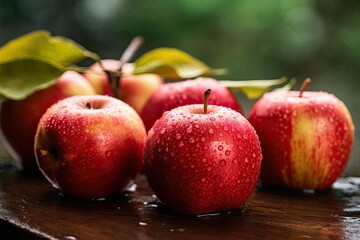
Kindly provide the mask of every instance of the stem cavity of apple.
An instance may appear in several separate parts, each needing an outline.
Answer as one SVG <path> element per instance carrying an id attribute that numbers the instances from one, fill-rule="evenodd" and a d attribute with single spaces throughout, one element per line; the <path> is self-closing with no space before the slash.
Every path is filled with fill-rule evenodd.
<path id="1" fill-rule="evenodd" d="M 300 89 L 299 97 L 302 97 L 302 95 L 305 90 L 309 84 L 310 84 L 311 80 L 310 78 L 305 78 L 305 80 L 304 80 Z"/>
<path id="2" fill-rule="evenodd" d="M 204 91 L 204 114 L 207 114 L 208 102 L 211 91 L 211 89 L 206 89 L 208 90 Z"/>
<path id="3" fill-rule="evenodd" d="M 92 109 L 92 107 L 90 103 L 91 102 L 86 102 L 85 108 L 86 107 L 88 109 Z"/>

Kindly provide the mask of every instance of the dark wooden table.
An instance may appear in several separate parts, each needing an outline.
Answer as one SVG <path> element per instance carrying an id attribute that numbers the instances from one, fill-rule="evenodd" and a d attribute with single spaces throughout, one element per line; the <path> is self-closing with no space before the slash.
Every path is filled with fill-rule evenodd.
<path id="1" fill-rule="evenodd" d="M 157 202 L 155 197 L 148 187 L 144 176 L 139 176 L 136 182 L 137 189 L 118 197 L 105 200 L 93 201 L 81 201 L 64 197 L 54 190 L 41 174 L 35 173 L 27 173 L 21 172 L 11 167 L 1 167 L 0 172 L 0 239 L 65 239 L 69 240 L 80 239 L 337 239 L 360 239 L 360 178 L 344 178 L 337 181 L 332 190 L 317 192 L 292 191 L 277 189 L 268 189 L 258 188 L 246 205 L 240 209 L 226 212 L 193 217 L 186 217 L 178 216 L 170 212 Z"/>

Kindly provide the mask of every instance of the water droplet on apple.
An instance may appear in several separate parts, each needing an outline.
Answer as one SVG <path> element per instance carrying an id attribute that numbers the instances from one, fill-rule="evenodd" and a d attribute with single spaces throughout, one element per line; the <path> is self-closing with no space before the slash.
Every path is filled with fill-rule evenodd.
<path id="1" fill-rule="evenodd" d="M 203 182 L 207 181 L 206 180 L 204 177 L 200 180 Z"/>
<path id="2" fill-rule="evenodd" d="M 192 163 L 190 167 L 193 168 L 196 166 L 193 164 Z"/>
<path id="3" fill-rule="evenodd" d="M 200 126 L 197 124 L 195 124 L 195 128 L 199 128 Z M 198 120 L 197 118 L 196 120 Z"/>
<path id="4" fill-rule="evenodd" d="M 190 125 L 190 127 L 186 129 L 186 133 L 191 133 L 193 129 L 192 130 L 192 125 Z"/>
<path id="5" fill-rule="evenodd" d="M 163 127 L 160 132 L 160 134 L 164 134 L 166 131 L 165 127 L 164 129 Z"/>
<path id="6" fill-rule="evenodd" d="M 219 151 L 222 151 L 223 150 L 223 146 L 221 145 L 219 145 L 218 148 Z"/>
<path id="7" fill-rule="evenodd" d="M 181 97 L 183 100 L 187 100 L 188 98 L 187 94 L 183 93 Z"/>
<path id="8" fill-rule="evenodd" d="M 209 134 L 214 134 L 214 130 L 212 129 L 210 129 L 208 130 Z"/>
<path id="9" fill-rule="evenodd" d="M 64 161 L 60 161 L 59 163 L 60 167 L 65 167 L 66 166 L 66 162 Z"/>
<path id="10" fill-rule="evenodd" d="M 179 144 L 179 147 L 183 147 L 184 145 L 185 144 L 181 141 Z"/>
<path id="11" fill-rule="evenodd" d="M 228 156 L 232 153 L 228 150 L 226 150 L 225 153 L 226 156 Z"/>
<path id="12" fill-rule="evenodd" d="M 237 163 L 237 159 L 235 158 L 234 157 L 232 161 L 234 165 L 235 164 Z"/>
<path id="13" fill-rule="evenodd" d="M 211 166 L 207 166 L 207 171 L 211 171 L 212 169 L 212 167 Z"/>
<path id="14" fill-rule="evenodd" d="M 203 136 L 201 139 L 202 142 L 205 142 L 206 140 L 205 136 L 204 138 Z"/>
<path id="15" fill-rule="evenodd" d="M 203 163 L 205 163 L 209 160 L 205 157 L 203 157 L 202 160 Z"/>
<path id="16" fill-rule="evenodd" d="M 175 137 L 177 140 L 181 139 L 181 135 L 177 133 L 175 136 Z"/>
<path id="17" fill-rule="evenodd" d="M 254 169 L 255 167 L 255 163 L 252 163 L 251 168 Z"/>
<path id="18" fill-rule="evenodd" d="M 194 138 L 190 138 L 189 141 L 190 143 L 194 143 L 195 142 Z"/>
<path id="19" fill-rule="evenodd" d="M 241 139 L 241 135 L 240 134 L 236 134 L 236 137 L 239 139 Z"/>
<path id="20" fill-rule="evenodd" d="M 220 166 L 224 167 L 226 164 L 226 162 L 223 158 L 222 161 L 221 159 L 219 163 L 220 165 Z"/>
<path id="21" fill-rule="evenodd" d="M 111 152 L 109 150 L 105 152 L 105 154 L 108 158 L 109 157 L 111 156 Z"/>
<path id="22" fill-rule="evenodd" d="M 223 128 L 225 132 L 229 131 L 228 127 L 226 126 L 223 127 Z"/>
<path id="23" fill-rule="evenodd" d="M 244 160 L 246 164 L 247 163 L 249 162 L 249 161 L 247 157 L 246 156 Z"/>
<path id="24" fill-rule="evenodd" d="M 209 118 L 211 121 L 215 121 L 216 119 L 216 118 L 212 116 Z"/>

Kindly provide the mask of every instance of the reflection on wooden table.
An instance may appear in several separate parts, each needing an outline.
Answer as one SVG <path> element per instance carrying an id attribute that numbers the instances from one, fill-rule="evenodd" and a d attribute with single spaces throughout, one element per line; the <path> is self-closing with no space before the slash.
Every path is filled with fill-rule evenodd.
<path id="1" fill-rule="evenodd" d="M 191 217 L 186 217 L 175 215 L 160 204 L 147 185 L 146 178 L 141 175 L 136 182 L 136 191 L 132 190 L 120 196 L 105 200 L 91 201 L 83 201 L 67 198 L 56 192 L 44 178 L 38 172 L 32 173 L 20 172 L 12 167 L 2 167 L 0 171 L 0 231 L 3 236 L 13 239 L 21 238 L 70 239 L 187 239 L 191 238 L 198 239 L 360 239 L 360 178 L 343 178 L 335 183 L 332 190 L 318 192 L 306 191 L 291 191 L 279 189 L 266 189 L 259 187 L 244 207 L 237 210 Z"/>

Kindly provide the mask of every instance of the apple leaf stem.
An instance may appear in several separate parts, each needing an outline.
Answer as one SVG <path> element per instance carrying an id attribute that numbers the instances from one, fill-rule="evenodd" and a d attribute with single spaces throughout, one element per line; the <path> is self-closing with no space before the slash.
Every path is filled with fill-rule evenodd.
<path id="1" fill-rule="evenodd" d="M 108 71 L 109 70 L 104 70 L 105 74 L 106 74 L 110 84 L 110 87 L 113 93 L 115 98 L 119 99 L 121 98 L 120 85 L 120 79 L 116 74 L 116 72 Z"/>
<path id="2" fill-rule="evenodd" d="M 310 84 L 311 80 L 310 78 L 306 78 L 303 82 L 301 87 L 300 90 L 299 97 L 302 97 L 302 95 L 305 90 L 309 84 Z"/>
<path id="3" fill-rule="evenodd" d="M 208 102 L 211 91 L 211 89 L 206 89 L 208 90 L 204 91 L 204 114 L 207 114 Z"/>

